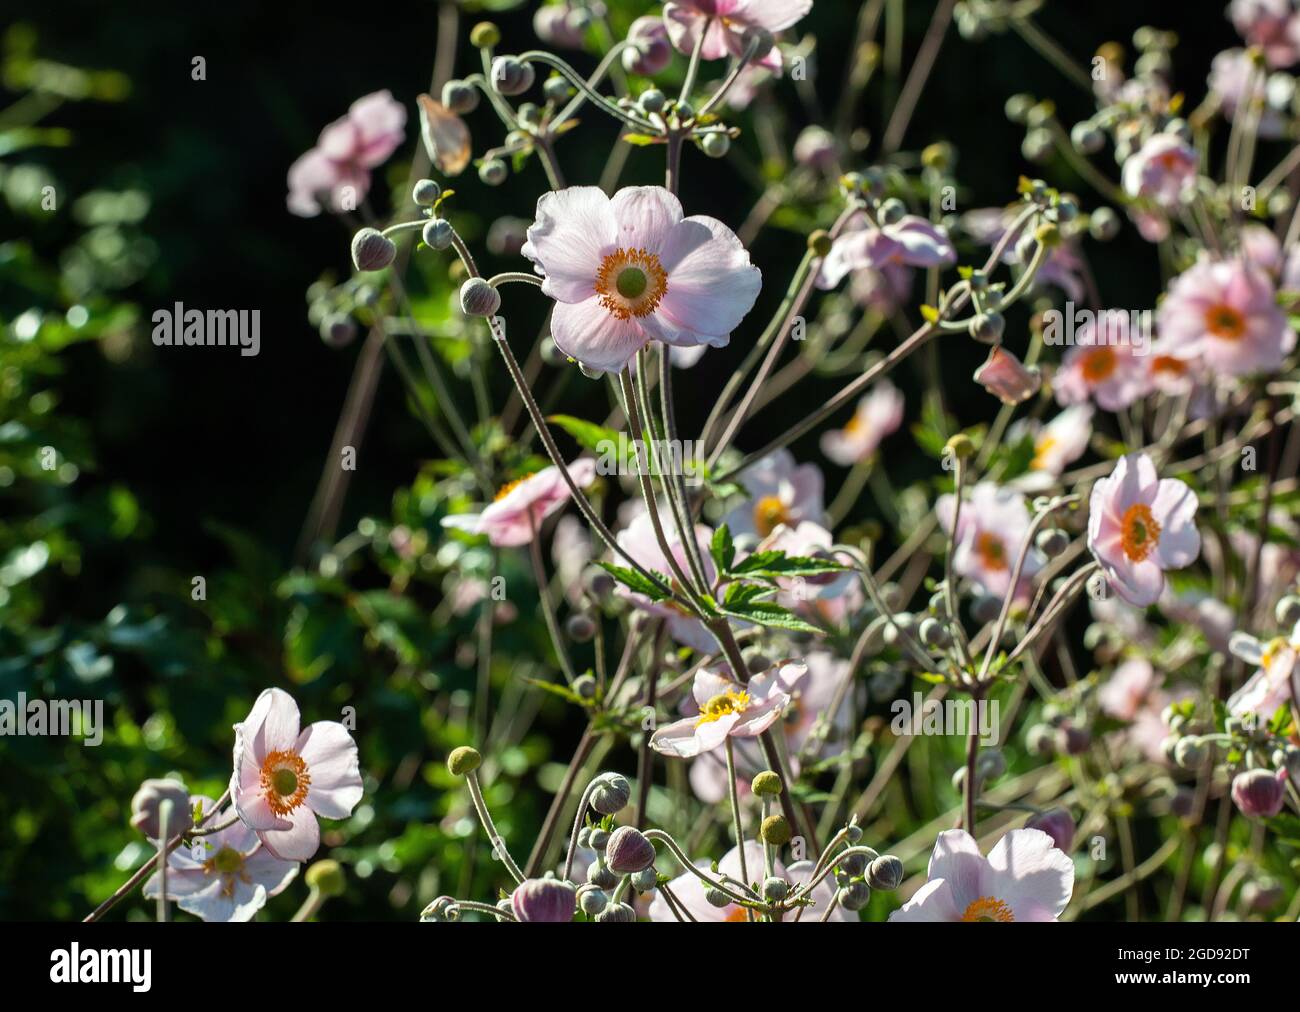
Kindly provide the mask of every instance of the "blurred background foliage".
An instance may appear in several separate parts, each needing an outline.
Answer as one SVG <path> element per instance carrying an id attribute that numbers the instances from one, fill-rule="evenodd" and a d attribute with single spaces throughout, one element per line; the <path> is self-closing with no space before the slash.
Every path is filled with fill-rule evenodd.
<path id="1" fill-rule="evenodd" d="M 132 792 L 142 779 L 176 770 L 194 790 L 218 796 L 228 775 L 232 726 L 266 685 L 288 687 L 309 721 L 354 712 L 368 795 L 348 822 L 328 825 L 323 841 L 351 870 L 351 886 L 323 917 L 411 919 L 438 892 L 486 895 L 499 877 L 442 759 L 490 717 L 495 731 L 484 780 L 503 835 L 525 854 L 584 723 L 579 711 L 525 681 L 555 677 L 544 627 L 530 605 L 495 630 L 492 712 L 475 709 L 477 606 L 444 596 L 449 580 L 493 572 L 488 550 L 447 541 L 436 523 L 459 486 L 442 463 L 391 368 L 383 378 L 333 547 L 302 567 L 294 554 L 359 348 L 329 349 L 307 317 L 303 293 L 348 279 L 348 229 L 334 218 L 294 219 L 284 208 L 286 168 L 357 96 L 386 87 L 409 108 L 408 142 L 377 176 L 370 200 L 385 215 L 404 184 L 416 134 L 413 97 L 427 88 L 437 35 L 438 3 L 388 4 L 369 10 L 235 0 L 210 10 L 147 2 L 107 12 L 99 3 L 17 0 L 2 38 L 0 105 L 0 695 L 104 699 L 107 730 L 97 750 L 62 738 L 0 738 L 0 916 L 79 919 L 146 856 L 126 817 Z M 1010 34 L 969 43 L 950 33 L 905 142 L 905 153 L 942 139 L 956 146 L 962 210 L 1007 202 L 1022 171 L 1079 187 L 1066 164 L 1030 167 L 1002 104 L 1016 91 L 1058 98 L 1063 123 L 1089 115 L 1092 104 Z M 1041 22 L 1083 62 L 1101 43 L 1178 15 L 1177 81 L 1199 98 L 1210 57 L 1231 40 L 1219 3 L 1182 7 L 1136 0 L 1125 4 L 1050 3 Z M 800 98 L 782 81 L 778 100 L 739 116 L 745 165 L 760 164 L 750 128 L 756 111 L 786 144 L 838 97 L 859 4 L 819 0 L 800 32 L 816 39 L 816 89 Z M 226 349 L 155 348 L 149 341 L 149 314 L 178 300 L 192 306 L 261 309 L 262 354 L 250 359 Z M 767 319 L 803 251 L 803 235 L 835 213 L 829 202 L 788 206 L 752 245 L 767 282 L 752 320 Z M 546 180 L 533 162 L 497 191 L 461 176 L 451 214 L 478 251 L 498 215 L 528 216 Z M 738 162 L 711 162 L 688 150 L 683 191 L 686 208 L 740 223 L 758 194 Z M 945 742 L 926 741 L 885 821 L 899 837 L 953 801 Z M 1115 305 L 1147 306 L 1160 281 L 1152 249 L 1127 230 L 1096 262 L 1101 289 Z M 453 370 L 470 352 L 450 309 L 446 259 L 421 254 L 410 279 L 419 318 L 446 331 L 440 350 Z M 747 351 L 746 331 L 678 382 L 682 430 L 699 430 L 712 390 Z M 472 21 L 493 9 L 508 53 L 532 46 L 531 2 L 464 3 L 458 71 L 465 74 L 478 58 L 463 41 Z M 617 134 L 591 115 L 558 149 L 569 182 L 594 182 Z M 873 161 L 896 82 L 877 77 L 851 125 L 866 144 L 856 168 Z M 589 418 L 607 405 L 605 389 L 574 375 L 558 397 L 562 411 Z M 535 601 L 526 561 L 507 551 L 498 561 L 514 602 Z M 904 71 L 934 10 L 930 0 L 906 0 Z M 542 323 L 542 300 L 520 297 L 509 321 L 520 349 Z M 896 485 L 933 476 L 934 463 L 903 452 L 888 467 Z M 660 151 L 635 149 L 622 181 L 659 181 Z M 962 426 L 993 416 L 992 399 L 960 396 L 947 406 Z M 608 0 L 616 31 L 657 6 L 641 0 Z M 500 141 L 500 128 L 483 109 L 470 118 L 478 152 Z M 983 355 L 963 343 L 943 364 L 961 382 Z M 300 881 L 268 906 L 269 917 L 288 917 L 306 890 Z M 781 429 L 782 411 L 747 427 L 747 449 Z M 799 401 L 812 404 L 841 381 L 811 376 Z M 897 376 L 919 425 L 919 374 Z M 623 746 L 605 761 L 631 774 L 635 756 Z M 504 404 L 509 379 L 495 375 L 489 395 Z M 876 517 L 877 504 L 864 497 L 852 521 Z M 207 80 L 191 80 L 192 57 L 206 59 Z M 487 257 L 487 271 L 516 267 L 515 259 Z M 815 436 L 795 446 L 798 457 L 815 458 Z M 789 166 L 766 164 L 758 174 L 778 179 Z M 206 580 L 206 599 L 192 599 L 194 577 Z M 145 916 L 137 900 L 113 916 Z"/>

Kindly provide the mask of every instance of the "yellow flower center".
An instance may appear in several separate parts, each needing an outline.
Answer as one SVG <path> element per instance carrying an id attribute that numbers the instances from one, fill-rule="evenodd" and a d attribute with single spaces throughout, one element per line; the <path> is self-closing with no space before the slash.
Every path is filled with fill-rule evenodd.
<path id="1" fill-rule="evenodd" d="M 657 255 L 642 249 L 626 249 L 620 248 L 604 257 L 597 274 L 595 288 L 602 306 L 620 320 L 647 316 L 656 309 L 667 290 L 667 275 Z"/>
<path id="2" fill-rule="evenodd" d="M 1003 541 L 995 535 L 987 532 L 982 532 L 976 537 L 975 550 L 983 564 L 984 568 L 997 571 L 1008 569 L 1005 547 Z"/>
<path id="3" fill-rule="evenodd" d="M 261 769 L 261 786 L 269 807 L 278 816 L 286 815 L 301 805 L 306 798 L 311 781 L 305 761 L 297 753 L 286 751 L 272 751 L 266 756 Z"/>
<path id="4" fill-rule="evenodd" d="M 1117 362 L 1114 350 L 1109 347 L 1098 347 L 1086 353 L 1083 357 L 1081 366 L 1084 377 L 1090 383 L 1096 384 L 1106 380 L 1114 373 Z"/>
<path id="5" fill-rule="evenodd" d="M 234 874 L 240 871 L 244 862 L 244 856 L 233 848 L 224 845 L 215 855 L 204 862 L 205 871 L 227 875 Z"/>
<path id="6" fill-rule="evenodd" d="M 1158 541 L 1161 531 L 1160 525 L 1154 518 L 1148 506 L 1139 503 L 1130 506 L 1124 514 L 1121 522 L 1123 551 L 1129 559 L 1135 562 L 1145 560 Z"/>
<path id="7" fill-rule="evenodd" d="M 1241 314 L 1234 308 L 1225 304 L 1217 304 L 1210 307 L 1205 313 L 1205 324 L 1210 333 L 1219 338 L 1227 340 L 1236 340 L 1242 337 L 1245 331 L 1245 321 Z"/>
<path id="8" fill-rule="evenodd" d="M 1261 655 L 1260 664 L 1261 668 L 1270 668 L 1278 652 L 1289 647 L 1288 641 L 1282 637 L 1277 637 L 1267 643 Z"/>
<path id="9" fill-rule="evenodd" d="M 753 516 L 755 527 L 760 536 L 765 537 L 771 533 L 777 526 L 788 521 L 789 514 L 782 500 L 776 496 L 766 496 L 759 499 L 754 505 Z"/>
<path id="10" fill-rule="evenodd" d="M 500 501 L 532 475 L 526 475 L 522 477 L 509 482 L 501 486 L 494 497 L 494 501 Z"/>
<path id="11" fill-rule="evenodd" d="M 961 916 L 961 920 L 965 922 L 1013 922 L 1015 918 L 1012 912 L 1005 902 L 990 896 L 983 896 L 971 902 Z"/>
<path id="12" fill-rule="evenodd" d="M 713 697 L 702 707 L 696 726 L 716 721 L 728 714 L 743 712 L 750 705 L 751 699 L 747 692 L 728 690 Z"/>
<path id="13" fill-rule="evenodd" d="M 1046 468 L 1046 455 L 1057 445 L 1058 440 L 1050 436 L 1042 436 L 1035 444 L 1035 452 L 1030 464 L 1030 469 L 1039 470 Z"/>

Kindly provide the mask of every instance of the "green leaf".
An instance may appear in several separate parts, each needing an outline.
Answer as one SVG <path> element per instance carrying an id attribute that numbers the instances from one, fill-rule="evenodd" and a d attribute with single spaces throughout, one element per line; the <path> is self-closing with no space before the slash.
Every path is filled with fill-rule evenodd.
<path id="1" fill-rule="evenodd" d="M 823 631 L 819 628 L 806 622 L 787 609 L 774 603 L 765 601 L 749 601 L 732 605 L 722 604 L 721 611 L 728 616 L 768 627 L 815 634 Z"/>
<path id="2" fill-rule="evenodd" d="M 653 136 L 636 133 L 624 133 L 621 139 L 636 146 L 648 146 L 659 143 L 659 139 Z"/>
<path id="3" fill-rule="evenodd" d="M 816 576 L 846 571 L 849 567 L 830 559 L 790 556 L 779 550 L 752 553 L 729 571 L 734 575 L 756 576 L 766 578 Z"/>
<path id="4" fill-rule="evenodd" d="M 710 551 L 719 573 L 729 573 L 735 558 L 735 549 L 733 540 L 727 524 L 723 523 L 715 531 L 711 542 Z"/>
<path id="5" fill-rule="evenodd" d="M 597 563 L 619 582 L 626 586 L 634 592 L 644 595 L 654 601 L 664 600 L 671 597 L 657 585 L 632 569 L 601 561 Z M 654 575 L 661 580 L 664 586 L 669 585 L 669 580 L 655 571 Z"/>
<path id="6" fill-rule="evenodd" d="M 580 696 L 566 685 L 546 681 L 525 676 L 522 680 L 533 686 L 576 705 L 586 707 L 590 705 L 589 701 Z"/>

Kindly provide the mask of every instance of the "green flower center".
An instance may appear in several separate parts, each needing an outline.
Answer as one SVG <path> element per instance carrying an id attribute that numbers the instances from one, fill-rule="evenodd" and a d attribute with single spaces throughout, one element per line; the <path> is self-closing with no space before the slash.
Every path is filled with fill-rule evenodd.
<path id="1" fill-rule="evenodd" d="M 235 874 L 241 869 L 244 859 L 238 851 L 228 846 L 223 846 L 211 860 L 212 865 L 220 874 Z"/>
<path id="2" fill-rule="evenodd" d="M 648 285 L 648 278 L 644 271 L 636 267 L 625 267 L 618 275 L 616 281 L 616 288 L 619 294 L 625 298 L 636 299 L 644 293 Z"/>
<path id="3" fill-rule="evenodd" d="M 286 768 L 279 768 L 272 774 L 272 785 L 275 791 L 282 796 L 292 795 L 296 792 L 298 785 L 298 777 L 293 770 Z"/>

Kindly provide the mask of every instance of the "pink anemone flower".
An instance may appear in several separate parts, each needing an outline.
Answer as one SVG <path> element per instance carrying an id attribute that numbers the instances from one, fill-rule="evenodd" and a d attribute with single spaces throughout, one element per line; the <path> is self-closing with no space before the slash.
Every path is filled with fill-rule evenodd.
<path id="1" fill-rule="evenodd" d="M 783 661 L 776 664 L 742 684 L 732 679 L 730 668 L 724 665 L 702 669 L 696 673 L 693 684 L 693 697 L 699 713 L 656 729 L 650 740 L 651 747 L 662 754 L 678 758 L 690 758 L 722 746 L 728 738 L 751 738 L 759 736 L 776 722 L 792 699 L 787 687 L 806 674 L 806 666 L 800 661 Z"/>
<path id="2" fill-rule="evenodd" d="M 1027 438 L 1032 441 L 1033 454 L 1028 466 L 1028 473 L 1017 480 L 1016 485 L 1022 488 L 1042 488 L 1053 484 L 1061 475 L 1067 466 L 1082 456 L 1087 449 L 1091 438 L 1094 409 L 1089 404 L 1076 404 L 1064 409 L 1045 425 L 1033 420 L 1020 421 L 1013 425 L 1007 434 L 1013 443 Z"/>
<path id="3" fill-rule="evenodd" d="M 234 764 L 230 790 L 236 813 L 273 856 L 286 860 L 306 861 L 319 847 L 318 816 L 333 819 L 347 818 L 363 795 L 363 783 L 359 771 L 356 744 L 342 723 L 319 721 L 301 730 L 298 705 L 285 691 L 273 688 L 262 691 L 245 721 L 235 725 Z"/>
<path id="4" fill-rule="evenodd" d="M 695 920 L 701 922 L 747 922 L 745 908 L 735 904 L 717 908 L 707 901 L 704 882 L 692 872 L 684 872 L 668 884 L 674 896 Z M 811 891 L 812 904 L 804 909 L 799 918 L 800 922 L 816 923 L 835 898 L 834 878 L 828 875 Z M 813 861 L 802 861 L 786 866 L 777 858 L 773 867 L 774 873 L 795 888 L 809 881 L 814 870 Z M 741 881 L 740 847 L 734 847 L 717 863 L 717 874 L 736 881 Z M 759 875 L 764 866 L 763 846 L 750 839 L 745 844 L 746 868 L 752 879 Z M 648 909 L 649 920 L 661 922 L 678 920 L 661 893 L 657 892 Z M 836 906 L 827 919 L 836 922 L 850 922 L 859 920 L 857 914 Z M 711 874 L 709 861 L 698 861 L 695 865 L 702 871 Z M 793 914 L 786 920 L 795 920 Z"/>
<path id="5" fill-rule="evenodd" d="M 973 837 L 962 829 L 939 833 L 929 864 L 927 881 L 902 908 L 890 914 L 890 921 L 1010 922 L 1021 921 L 1056 921 L 1069 903 L 1073 891 L 1074 867 L 1071 858 L 1055 846 L 1052 837 L 1038 829 L 1016 829 L 1003 836 L 985 859 Z"/>
<path id="6" fill-rule="evenodd" d="M 1269 65 L 1273 67 L 1286 67 L 1300 60 L 1300 17 L 1296 13 L 1292 0 L 1232 0 L 1227 13 L 1238 32 L 1247 43 L 1261 48 Z"/>
<path id="7" fill-rule="evenodd" d="M 824 480 L 820 468 L 814 464 L 796 465 L 793 455 L 787 449 L 780 449 L 745 470 L 738 479 L 751 498 L 727 514 L 725 520 L 733 536 L 755 535 L 759 538 L 766 537 L 782 524 L 793 526 L 805 520 L 820 523 L 826 518 L 823 497 Z"/>
<path id="8" fill-rule="evenodd" d="M 684 217 L 678 197 L 659 186 L 627 187 L 610 198 L 598 187 L 578 186 L 542 195 L 522 250 L 543 278 L 542 290 L 556 301 L 550 326 L 556 347 L 593 371 L 618 372 L 652 339 L 675 347 L 726 346 L 734 329 L 753 306 L 761 287 L 761 275 L 735 234 L 722 222 L 707 216 Z"/>
<path id="9" fill-rule="evenodd" d="M 1011 489 L 1000 487 L 991 482 L 980 482 L 971 489 L 969 498 L 962 506 L 954 539 L 955 545 L 953 564 L 955 572 L 976 582 L 990 595 L 1004 597 L 1010 587 L 1012 574 L 1029 529 L 1030 519 L 1024 495 Z M 1027 596 L 1030 580 L 1045 565 L 1046 559 L 1039 550 L 1030 546 L 1014 596 Z M 957 501 L 952 494 L 944 494 L 936 503 L 936 513 L 945 532 L 952 533 Z"/>
<path id="10" fill-rule="evenodd" d="M 1176 479 L 1159 479 L 1153 461 L 1144 454 L 1131 454 L 1119 460 L 1110 476 L 1099 480 L 1093 487 L 1089 509 L 1088 546 L 1111 585 L 1124 600 L 1140 607 L 1156 603 L 1165 585 L 1164 571 L 1189 566 L 1200 554 L 1200 536 L 1194 520 L 1198 501 L 1190 487 Z"/>
<path id="11" fill-rule="evenodd" d="M 1108 310 L 1084 321 L 1075 332 L 1075 343 L 1065 355 L 1053 381 L 1053 387 L 1058 403 L 1065 405 L 1084 403 L 1090 399 L 1106 411 L 1118 411 L 1133 403 L 1148 391 L 1149 368 L 1145 360 L 1149 349 L 1149 335 L 1131 332 L 1133 324 L 1127 312 Z"/>
<path id="12" fill-rule="evenodd" d="M 812 7 L 812 0 L 673 0 L 664 6 L 663 17 L 673 44 L 682 53 L 691 54 L 699 41 L 701 33 L 705 33 L 700 53 L 702 59 L 711 60 L 743 55 L 749 43 L 747 32 L 757 29 L 774 34 L 790 27 L 808 14 Z M 774 43 L 768 50 L 757 54 L 756 63 L 778 72 L 782 65 L 780 50 Z"/>
<path id="13" fill-rule="evenodd" d="M 1227 705 L 1229 712 L 1235 716 L 1256 715 L 1270 721 L 1279 708 L 1291 700 L 1293 692 L 1293 678 L 1300 660 L 1300 622 L 1288 637 L 1278 637 L 1264 644 L 1244 633 L 1236 633 L 1230 639 L 1230 649 L 1234 655 L 1256 666 L 1257 670 L 1229 699 Z"/>
<path id="14" fill-rule="evenodd" d="M 1190 199 L 1195 187 L 1199 158 L 1196 149 L 1176 135 L 1161 132 L 1149 138 L 1142 147 L 1125 160 L 1122 172 L 1123 187 L 1130 197 L 1148 199 L 1163 210 L 1175 210 Z"/>
<path id="15" fill-rule="evenodd" d="M 890 225 L 878 226 L 860 213 L 852 218 L 823 261 L 816 281 L 817 287 L 828 290 L 836 287 L 849 273 L 864 270 L 881 271 L 892 266 L 928 268 L 952 265 L 956 260 L 956 253 L 945 230 L 918 216 L 906 215 Z"/>
<path id="16" fill-rule="evenodd" d="M 1210 372 L 1233 376 L 1280 370 L 1285 356 L 1295 347 L 1296 336 L 1277 304 L 1274 283 L 1264 271 L 1239 258 L 1224 261 L 1202 260 L 1172 281 L 1168 294 L 1158 309 L 1157 320 L 1161 344 L 1170 354 L 1186 359 L 1199 359 Z"/>
<path id="17" fill-rule="evenodd" d="M 240 821 L 206 836 L 193 838 L 197 847 L 181 846 L 168 855 L 167 898 L 176 902 L 180 909 L 211 922 L 245 922 L 250 920 L 269 898 L 281 893 L 298 874 L 298 862 L 277 858 L 260 843 L 256 834 Z M 155 872 L 144 884 L 145 898 L 157 898 L 160 880 Z M 212 815 L 211 823 L 216 826 L 230 819 L 228 810 Z M 209 797 L 195 796 L 193 800 L 201 802 L 205 812 L 211 810 L 215 803 Z"/>
<path id="18" fill-rule="evenodd" d="M 288 207 L 291 213 L 308 218 L 320 214 L 325 204 L 335 211 L 355 209 L 369 190 L 370 170 L 387 160 L 403 141 L 407 115 L 405 107 L 394 99 L 389 91 L 384 90 L 364 96 L 353 103 L 347 114 L 329 125 L 322 131 L 315 146 L 294 162 L 288 173 Z"/>
<path id="19" fill-rule="evenodd" d="M 544 520 L 563 507 L 571 497 L 570 488 L 558 468 L 552 465 L 524 478 L 508 483 L 499 490 L 494 501 L 479 513 L 450 515 L 442 519 L 441 526 L 487 536 L 494 546 L 511 547 L 529 544 Z M 566 470 L 580 489 L 589 486 L 595 478 L 596 464 L 594 459 L 584 457 L 570 464 Z"/>
<path id="20" fill-rule="evenodd" d="M 883 439 L 898 429 L 903 420 L 904 396 L 887 380 L 882 380 L 870 389 L 859 402 L 853 415 L 842 430 L 829 430 L 821 436 L 821 449 L 828 459 L 841 466 L 849 466 L 866 460 L 875 453 Z"/>

